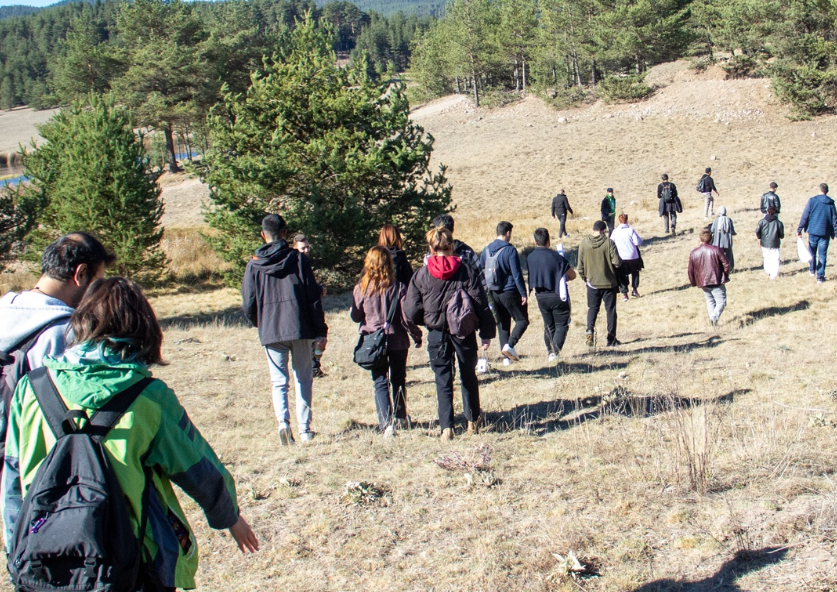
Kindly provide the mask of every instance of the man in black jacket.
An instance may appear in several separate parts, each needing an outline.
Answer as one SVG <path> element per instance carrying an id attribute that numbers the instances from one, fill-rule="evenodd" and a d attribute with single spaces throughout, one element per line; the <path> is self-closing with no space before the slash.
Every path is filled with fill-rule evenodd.
<path id="1" fill-rule="evenodd" d="M 659 202 L 659 215 L 664 218 L 665 226 L 664 232 L 669 233 L 669 227 L 672 234 L 676 234 L 677 213 L 682 212 L 682 208 L 675 184 L 669 181 L 668 174 L 662 174 L 662 181 L 658 186 L 657 191 L 657 195 Z"/>
<path id="2" fill-rule="evenodd" d="M 704 173 L 698 182 L 697 189 L 701 194 L 704 199 L 704 221 L 714 217 L 714 199 L 712 193 L 714 192 L 719 197 L 719 193 L 715 185 L 714 180 L 711 176 L 712 171 L 711 167 L 707 167 Z"/>
<path id="3" fill-rule="evenodd" d="M 294 374 L 299 435 L 302 441 L 310 441 L 315 434 L 310 430 L 313 375 L 311 350 L 322 352 L 326 348 L 328 327 L 325 322 L 320 288 L 316 282 L 307 256 L 290 247 L 285 240 L 287 229 L 285 220 L 280 215 L 270 214 L 263 219 L 261 235 L 266 244 L 258 249 L 246 268 L 242 288 L 243 312 L 258 329 L 261 344 L 266 350 L 273 389 L 273 403 L 280 426 L 279 435 L 281 445 L 289 445 L 294 441 L 290 428 L 290 416 L 288 402 L 289 379 L 288 364 L 290 356 Z"/>
<path id="4" fill-rule="evenodd" d="M 776 211 L 775 214 L 778 215 L 781 211 L 781 202 L 779 197 L 775 192 L 778 186 L 774 181 L 769 184 L 769 191 L 762 195 L 760 209 L 763 215 L 767 215 L 769 207 L 773 207 Z"/>
<path id="5" fill-rule="evenodd" d="M 566 231 L 565 223 L 566 223 L 567 214 L 574 215 L 573 211 L 569 204 L 566 194 L 562 188 L 552 201 L 551 214 L 553 219 L 558 219 L 560 223 L 559 232 L 559 240 L 564 236 L 571 236 Z"/>

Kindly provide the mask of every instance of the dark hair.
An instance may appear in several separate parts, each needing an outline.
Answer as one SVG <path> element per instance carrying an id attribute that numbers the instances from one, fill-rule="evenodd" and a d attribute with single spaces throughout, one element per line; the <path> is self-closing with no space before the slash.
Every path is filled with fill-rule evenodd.
<path id="1" fill-rule="evenodd" d="M 778 187 L 777 183 L 773 182 L 770 182 L 769 185 L 770 188 L 773 189 L 777 189 Z"/>
<path id="2" fill-rule="evenodd" d="M 107 251 L 100 241 L 88 233 L 82 232 L 72 232 L 57 239 L 47 246 L 42 257 L 42 274 L 54 279 L 65 282 L 71 280 L 74 276 L 78 267 L 83 264 L 87 265 L 87 278 L 92 277 L 103 264 L 106 268 L 116 260 L 115 255 Z"/>
<path id="3" fill-rule="evenodd" d="M 767 210 L 767 213 L 771 215 L 775 215 L 778 213 L 775 207 L 773 206 L 769 206 Z"/>
<path id="4" fill-rule="evenodd" d="M 501 221 L 496 228 L 496 236 L 502 236 L 512 231 L 513 225 L 509 222 L 505 221 Z"/>
<path id="5" fill-rule="evenodd" d="M 549 233 L 548 229 L 544 228 L 539 228 L 534 231 L 534 241 L 537 246 L 544 247 L 549 243 L 550 239 Z"/>
<path id="6" fill-rule="evenodd" d="M 306 235 L 302 233 L 299 233 L 294 236 L 293 241 L 295 243 L 303 242 L 307 241 Z"/>
<path id="7" fill-rule="evenodd" d="M 704 228 L 700 233 L 699 237 L 701 242 L 705 243 L 709 243 L 712 241 L 713 235 L 709 228 Z"/>
<path id="8" fill-rule="evenodd" d="M 705 170 L 706 175 L 707 174 L 711 173 L 711 167 L 707 167 Z"/>
<path id="9" fill-rule="evenodd" d="M 115 277 L 104 279 L 99 279 L 92 283 L 70 320 L 74 343 L 80 344 L 87 343 L 106 346 L 110 352 L 117 354 L 124 361 L 138 361 L 148 365 L 156 364 L 161 365 L 165 364 L 161 354 L 163 334 L 152 308 L 139 287 L 130 280 L 122 277 Z"/>
<path id="10" fill-rule="evenodd" d="M 267 214 L 262 221 L 262 229 L 268 239 L 274 241 L 284 238 L 287 227 L 287 225 L 283 217 L 277 214 Z"/>
<path id="11" fill-rule="evenodd" d="M 454 231 L 454 221 L 453 217 L 448 214 L 442 214 L 435 217 L 432 221 L 432 226 L 438 228 L 442 227 L 448 229 L 452 234 Z"/>
<path id="12" fill-rule="evenodd" d="M 604 231 L 607 229 L 607 224 L 603 221 L 600 220 L 595 222 L 592 229 L 599 232 Z"/>
<path id="13" fill-rule="evenodd" d="M 668 181 L 669 179 L 669 178 L 668 174 L 662 174 L 662 180 L 664 181 Z"/>
<path id="14" fill-rule="evenodd" d="M 823 194 L 827 194 L 829 191 L 829 186 L 825 183 L 821 183 L 819 186 L 820 189 Z"/>
<path id="15" fill-rule="evenodd" d="M 400 250 L 403 248 L 403 241 L 399 230 L 396 225 L 389 224 L 385 224 L 381 229 L 379 233 L 378 246 Z"/>

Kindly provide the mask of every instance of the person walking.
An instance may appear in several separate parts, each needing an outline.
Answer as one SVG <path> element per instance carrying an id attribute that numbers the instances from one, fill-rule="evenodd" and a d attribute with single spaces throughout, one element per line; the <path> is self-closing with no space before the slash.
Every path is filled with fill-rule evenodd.
<path id="1" fill-rule="evenodd" d="M 0 379 L 0 458 L 4 447 L 9 404 L 18 382 L 27 372 L 41 367 L 46 356 L 58 357 L 64 352 L 70 318 L 90 285 L 105 274 L 106 268 L 117 259 L 92 235 L 82 232 L 74 232 L 58 238 L 45 248 L 42 258 L 41 275 L 33 289 L 18 293 L 10 291 L 0 299 L 0 353 L 7 357 Z"/>
<path id="2" fill-rule="evenodd" d="M 770 207 L 775 208 L 775 215 L 778 215 L 781 211 L 781 202 L 779 197 L 775 192 L 778 186 L 775 182 L 770 182 L 769 187 L 769 191 L 762 195 L 760 207 L 761 212 L 766 215 Z"/>
<path id="3" fill-rule="evenodd" d="M 306 255 L 310 259 L 311 247 L 310 243 L 305 234 L 299 233 L 293 237 L 293 248 L 300 253 Z M 322 369 L 321 349 L 318 356 L 316 348 L 312 348 L 312 374 L 314 378 L 321 378 L 326 376 Z M 325 296 L 327 292 L 327 287 L 323 284 L 318 284 L 321 292 L 321 296 Z"/>
<path id="4" fill-rule="evenodd" d="M 296 407 L 300 440 L 311 441 L 315 435 L 311 428 L 311 416 L 313 369 L 311 351 L 323 353 L 326 347 L 328 327 L 325 322 L 320 288 L 316 282 L 308 258 L 289 246 L 285 239 L 287 228 L 285 220 L 277 214 L 269 214 L 263 218 L 261 236 L 266 244 L 259 248 L 246 266 L 242 288 L 242 307 L 245 315 L 258 330 L 261 345 L 265 348 L 271 377 L 273 405 L 279 424 L 280 445 L 291 445 L 294 441 L 290 427 L 290 416 L 288 404 L 289 377 L 288 366 L 291 357 L 295 383 Z"/>
<path id="5" fill-rule="evenodd" d="M 545 228 L 537 228 L 534 233 L 535 248 L 526 259 L 529 272 L 529 291 L 535 290 L 537 302 L 544 322 L 544 338 L 549 362 L 556 360 L 564 346 L 570 322 L 571 306 L 569 295 L 566 289 L 566 282 L 576 279 L 576 273 L 564 256 L 551 248 L 549 231 Z"/>
<path id="6" fill-rule="evenodd" d="M 559 240 L 564 236 L 571 236 L 566 231 L 566 224 L 567 214 L 573 215 L 573 211 L 569 203 L 566 195 L 564 189 L 560 189 L 558 193 L 552 200 L 551 213 L 553 219 L 559 220 Z"/>
<path id="7" fill-rule="evenodd" d="M 816 277 L 818 283 L 823 283 L 825 279 L 825 272 L 827 252 L 829 245 L 829 240 L 835 238 L 835 230 L 837 230 L 837 211 L 834 200 L 828 196 L 829 188 L 827 184 L 823 183 L 819 187 L 819 194 L 809 199 L 803 211 L 797 231 L 797 236 L 801 237 L 803 231 L 808 233 L 809 246 L 813 257 L 810 263 L 810 275 Z"/>
<path id="8" fill-rule="evenodd" d="M 616 296 L 618 283 L 617 274 L 622 262 L 615 245 L 607 234 L 607 227 L 604 221 L 596 221 L 593 226 L 591 234 L 583 238 L 579 247 L 577 273 L 586 284 L 588 311 L 587 317 L 586 346 L 595 347 L 595 325 L 603 301 L 607 317 L 607 347 L 613 347 L 621 344 L 616 338 L 617 328 Z"/>
<path id="9" fill-rule="evenodd" d="M 613 188 L 607 188 L 607 193 L 601 204 L 601 219 L 607 224 L 608 234 L 612 232 L 615 226 L 616 202 Z"/>
<path id="10" fill-rule="evenodd" d="M 657 194 L 659 204 L 658 208 L 660 217 L 664 218 L 664 232 L 676 235 L 677 214 L 682 212 L 682 204 L 678 195 L 676 187 L 674 183 L 670 182 L 668 174 L 662 174 L 662 182 L 658 185 Z"/>
<path id="11" fill-rule="evenodd" d="M 502 354 L 508 361 L 519 361 L 519 355 L 514 348 L 529 325 L 527 294 L 519 255 L 515 247 L 510 244 L 513 226 L 510 222 L 502 221 L 496 227 L 496 239 L 483 250 L 480 261 L 485 277 L 486 286 L 493 301 L 494 311 L 497 317 L 497 328 Z M 511 329 L 512 318 L 515 328 Z M 504 364 L 511 363 L 504 360 Z"/>
<path id="12" fill-rule="evenodd" d="M 407 291 L 407 286 L 396 279 L 393 260 L 388 249 L 377 245 L 368 251 L 359 283 L 354 288 L 350 315 L 353 321 L 360 324 L 359 330 L 361 334 L 369 334 L 384 328 L 386 336 L 386 359 L 380 368 L 371 369 L 379 429 L 387 437 L 394 437 L 396 427 L 406 428 L 410 426 L 406 405 L 406 372 L 408 353 L 410 345 L 408 335 L 412 338 L 417 348 L 421 348 L 422 336 L 420 329 L 404 317 L 402 303 Z M 393 322 L 386 322 L 390 314 Z"/>
<path id="13" fill-rule="evenodd" d="M 163 381 L 153 378 L 149 366 L 164 364 L 161 354 L 163 333 L 152 309 L 139 288 L 132 281 L 120 277 L 95 280 L 71 317 L 70 327 L 73 337 L 69 349 L 55 357 L 46 355 L 43 367 L 21 380 L 11 404 L 2 483 L 2 509 L 6 547 L 9 551 L 16 523 L 29 504 L 22 503 L 36 482 L 36 475 L 60 436 L 75 422 L 77 430 L 86 430 L 98 410 L 126 409 L 120 416 L 117 411 L 113 428 L 101 435 L 102 446 L 127 505 L 127 516 L 135 535 L 147 523 L 141 543 L 142 565 L 139 582 L 122 582 L 126 589 L 162 592 L 194 588 L 199 554 L 196 538 L 173 489 L 172 482 L 198 503 L 212 529 L 227 529 L 242 552 L 258 551 L 258 539 L 239 510 L 234 480 L 185 411 L 174 392 Z M 72 549 L 77 532 L 49 532 L 49 514 L 44 514 L 39 544 Z M 47 411 L 56 407 L 74 409 L 62 418 Z M 110 575 L 118 580 L 123 574 Z"/>
<path id="14" fill-rule="evenodd" d="M 701 288 L 705 295 L 710 322 L 713 326 L 717 326 L 718 321 L 726 305 L 726 290 L 725 285 L 729 280 L 729 275 L 731 267 L 722 250 L 718 247 L 712 244 L 712 232 L 705 228 L 700 234 L 700 245 L 690 253 L 688 268 L 688 275 L 691 286 Z"/>
<path id="15" fill-rule="evenodd" d="M 393 261 L 396 281 L 402 283 L 406 288 L 409 284 L 413 274 L 413 270 L 403 249 L 403 241 L 399 230 L 395 225 L 389 224 L 385 224 L 380 231 L 378 241 L 378 245 L 388 249 Z"/>
<path id="16" fill-rule="evenodd" d="M 775 207 L 771 205 L 768 209 L 765 217 L 760 220 L 755 231 L 757 237 L 760 241 L 763 253 L 764 269 L 771 279 L 775 279 L 778 277 L 781 263 L 781 258 L 780 249 L 781 241 L 784 237 L 784 224 L 778 219 Z"/>
<path id="17" fill-rule="evenodd" d="M 628 223 L 628 214 L 621 213 L 618 218 L 620 223 L 610 236 L 611 240 L 615 243 L 622 264 L 618 269 L 617 277 L 619 290 L 621 292 L 623 301 L 628 301 L 628 285 L 632 287 L 631 296 L 639 298 L 638 288 L 640 279 L 640 270 L 645 267 L 638 248 L 642 243 L 642 239 Z"/>
<path id="18" fill-rule="evenodd" d="M 733 237 L 736 233 L 732 219 L 726 215 L 727 211 L 726 206 L 721 206 L 718 211 L 719 215 L 713 222 L 710 228 L 713 237 L 712 244 L 720 248 L 723 252 L 729 264 L 728 274 L 734 272 Z"/>
<path id="19" fill-rule="evenodd" d="M 707 220 L 714 216 L 714 199 L 712 193 L 714 192 L 719 198 L 719 193 L 715 185 L 714 180 L 711 176 L 712 169 L 708 166 L 697 184 L 697 189 L 704 199 L 704 220 Z"/>
<path id="20" fill-rule="evenodd" d="M 427 350 L 435 379 L 441 440 L 451 440 L 454 436 L 453 392 L 456 361 L 458 361 L 464 413 L 469 433 L 478 433 L 482 422 L 478 381 L 476 371 L 478 356 L 476 331 L 462 337 L 451 335 L 447 321 L 448 304 L 461 291 L 465 292 L 477 317 L 482 350 L 487 350 L 496 330 L 494 318 L 488 306 L 486 294 L 479 279 L 467 265 L 463 265 L 461 258 L 453 255 L 454 243 L 452 233 L 444 227 L 435 227 L 426 234 L 430 255 L 426 264 L 415 273 L 403 303 L 405 317 L 408 321 L 428 327 Z"/>
<path id="21" fill-rule="evenodd" d="M 462 264 L 468 266 L 474 276 L 478 277 L 484 288 L 484 279 L 479 259 L 474 250 L 467 244 L 459 240 L 454 238 L 453 245 L 453 254 L 461 259 Z M 432 225 L 435 228 L 446 228 L 454 237 L 455 220 L 448 214 L 443 214 L 433 218 Z"/>

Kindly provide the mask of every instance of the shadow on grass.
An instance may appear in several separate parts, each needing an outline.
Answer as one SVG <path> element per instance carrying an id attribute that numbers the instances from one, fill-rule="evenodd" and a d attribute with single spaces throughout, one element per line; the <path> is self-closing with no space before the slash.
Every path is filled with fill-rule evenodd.
<path id="1" fill-rule="evenodd" d="M 643 347 L 636 349 L 626 349 L 624 342 L 620 347 L 603 350 L 593 355 L 602 356 L 612 356 L 616 357 L 633 356 L 652 353 L 688 353 L 695 350 L 714 348 L 724 342 L 719 335 L 712 335 L 707 340 L 672 345 Z"/>
<path id="2" fill-rule="evenodd" d="M 735 592 L 744 590 L 735 582 L 738 578 L 784 560 L 787 552 L 784 548 L 769 547 L 753 551 L 738 551 L 733 558 L 724 563 L 716 574 L 703 580 L 692 582 L 685 582 L 668 579 L 658 580 L 644 585 L 634 590 L 634 592 L 701 592 L 718 591 Z"/>
<path id="3" fill-rule="evenodd" d="M 250 327 L 251 323 L 244 315 L 240 307 L 229 307 L 221 310 L 208 313 L 185 314 L 166 317 L 159 319 L 160 324 L 163 330 L 176 329 L 187 330 L 198 326 L 211 325 L 231 327 Z"/>
<path id="4" fill-rule="evenodd" d="M 673 236 L 670 234 L 655 235 L 647 238 L 643 238 L 641 249 L 653 246 L 658 243 L 672 242 L 684 235 L 694 233 L 693 227 L 685 230 L 679 231 Z"/>
<path id="5" fill-rule="evenodd" d="M 647 293 L 643 295 L 647 297 L 652 295 L 672 292 L 683 291 L 693 287 L 689 284 L 685 284 L 680 286 L 658 290 Z"/>
<path id="6" fill-rule="evenodd" d="M 783 315 L 799 311 L 808 310 L 811 306 L 810 302 L 806 300 L 802 300 L 797 303 L 785 306 L 774 306 L 758 309 L 732 318 L 731 321 L 738 321 L 741 323 L 752 323 L 765 318 Z"/>
<path id="7" fill-rule="evenodd" d="M 512 369 L 506 370 L 492 369 L 490 373 L 478 377 L 481 385 L 490 384 L 496 381 L 512 378 L 557 378 L 569 374 L 588 374 L 606 370 L 622 370 L 628 366 L 628 362 L 606 362 L 598 365 L 589 362 L 571 363 L 562 362 L 554 366 L 546 366 L 530 370 L 520 370 Z"/>

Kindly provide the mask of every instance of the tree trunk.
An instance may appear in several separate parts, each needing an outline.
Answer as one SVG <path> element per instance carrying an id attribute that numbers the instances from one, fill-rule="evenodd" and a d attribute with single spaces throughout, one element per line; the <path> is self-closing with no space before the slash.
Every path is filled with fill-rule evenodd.
<path id="1" fill-rule="evenodd" d="M 480 100 L 478 79 L 475 72 L 474 75 L 473 86 L 475 106 L 477 108 L 481 107 L 480 106 Z"/>
<path id="2" fill-rule="evenodd" d="M 166 145 L 166 149 L 169 155 L 170 161 L 168 166 L 169 172 L 174 173 L 180 172 L 181 170 L 177 163 L 173 134 L 171 127 L 169 125 L 163 129 L 164 133 Z"/>
<path id="3" fill-rule="evenodd" d="M 456 87 L 456 92 L 457 94 L 461 94 L 461 89 L 459 76 L 457 76 L 455 77 Z"/>
<path id="4" fill-rule="evenodd" d="M 597 78 L 596 61 L 592 59 L 591 72 L 591 83 L 594 87 L 598 82 Z"/>
<path id="5" fill-rule="evenodd" d="M 522 88 L 524 95 L 526 91 L 526 66 L 525 59 L 523 59 L 522 62 Z"/>
<path id="6" fill-rule="evenodd" d="M 636 59 L 636 76 L 640 76 L 642 72 L 642 61 L 641 56 L 637 55 L 635 59 Z"/>

